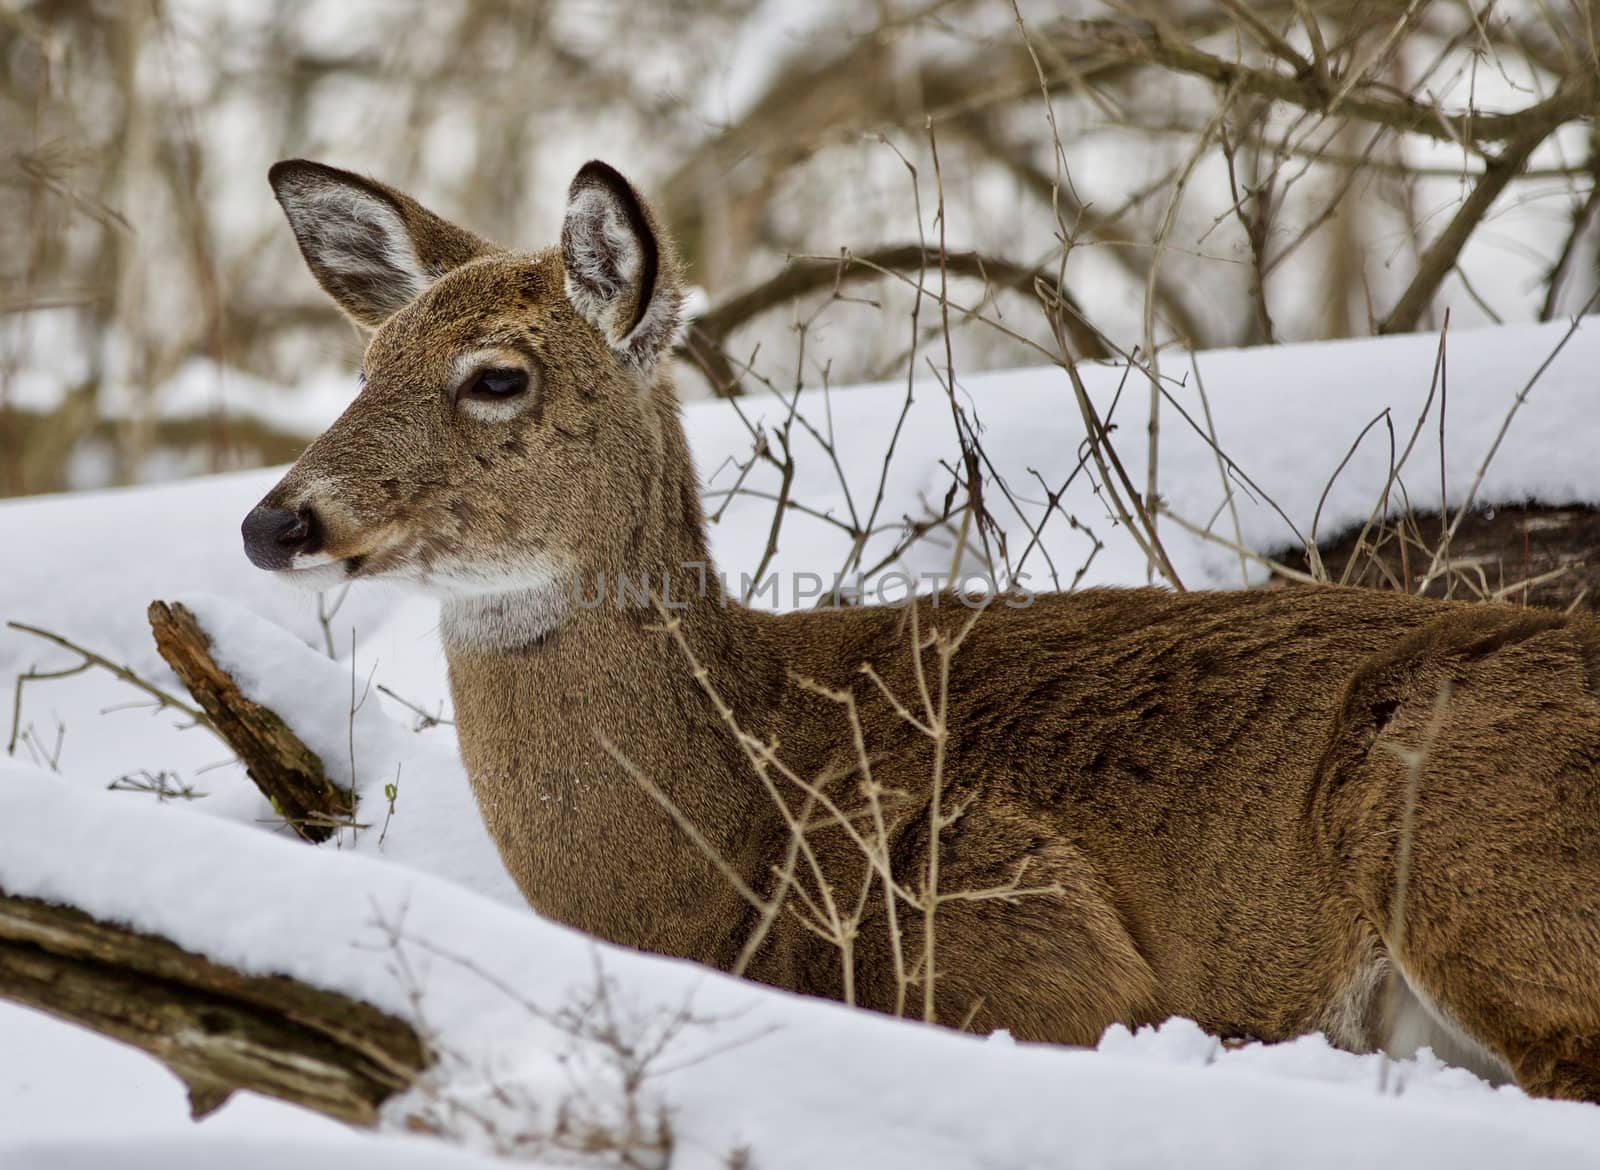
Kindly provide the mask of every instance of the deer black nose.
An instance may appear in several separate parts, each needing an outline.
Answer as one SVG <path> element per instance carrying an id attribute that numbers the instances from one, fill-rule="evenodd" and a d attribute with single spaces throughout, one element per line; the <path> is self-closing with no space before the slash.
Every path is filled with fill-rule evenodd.
<path id="1" fill-rule="evenodd" d="M 256 567 L 266 570 L 281 570 L 290 567 L 294 555 L 314 552 L 319 543 L 318 528 L 314 514 L 308 508 L 297 511 L 259 505 L 246 516 L 241 528 L 246 555 Z"/>

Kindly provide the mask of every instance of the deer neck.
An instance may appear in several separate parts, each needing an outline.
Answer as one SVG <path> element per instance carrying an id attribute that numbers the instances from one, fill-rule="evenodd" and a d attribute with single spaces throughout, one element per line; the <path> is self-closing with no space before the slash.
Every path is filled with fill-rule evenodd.
<path id="1" fill-rule="evenodd" d="M 766 694 L 783 679 L 783 667 L 768 649 L 755 616 L 724 595 L 708 560 L 698 488 L 681 431 L 671 432 L 643 514 L 616 554 L 520 592 L 446 603 L 442 625 L 463 759 L 487 823 L 513 876 L 536 910 L 621 943 L 712 961 L 737 907 L 733 887 L 685 837 L 661 804 L 667 800 L 725 859 L 740 855 L 765 814 L 758 787 L 702 678 L 736 711 L 763 712 Z M 684 922 L 686 905 L 702 907 L 705 921 L 698 927 Z"/>

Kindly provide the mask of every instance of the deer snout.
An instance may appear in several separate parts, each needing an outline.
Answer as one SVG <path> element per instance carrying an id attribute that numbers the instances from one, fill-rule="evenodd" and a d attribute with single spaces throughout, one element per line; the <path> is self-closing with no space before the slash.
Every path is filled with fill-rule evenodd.
<path id="1" fill-rule="evenodd" d="M 294 556 L 316 552 L 321 542 L 321 528 L 313 512 L 306 508 L 293 511 L 263 504 L 257 506 L 246 516 L 241 528 L 245 552 L 250 561 L 260 569 L 274 571 L 290 569 Z"/>

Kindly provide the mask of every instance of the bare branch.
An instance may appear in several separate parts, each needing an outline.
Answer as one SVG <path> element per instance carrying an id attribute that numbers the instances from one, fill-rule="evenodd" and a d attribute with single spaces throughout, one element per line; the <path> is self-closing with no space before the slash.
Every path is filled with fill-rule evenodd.
<path id="1" fill-rule="evenodd" d="M 1378 329 L 1380 333 L 1408 332 L 1416 328 L 1417 322 L 1444 279 L 1455 266 L 1467 240 L 1513 177 L 1522 170 L 1534 152 L 1556 128 L 1574 116 L 1573 110 L 1591 111 L 1595 101 L 1596 79 L 1586 75 L 1580 78 L 1569 78 L 1551 98 L 1520 113 L 1520 131 L 1498 156 L 1489 161 L 1475 186 L 1447 226 L 1425 251 L 1412 281 Z"/>
<path id="2" fill-rule="evenodd" d="M 1380 98 L 1356 89 L 1344 94 L 1337 107 L 1341 115 L 1450 143 L 1481 148 L 1484 144 L 1519 142 L 1534 134 L 1541 141 L 1554 126 L 1594 113 L 1600 97 L 1600 76 L 1587 73 L 1573 76 L 1552 98 L 1529 109 L 1507 113 L 1449 112 L 1407 96 Z M 1296 76 L 1255 68 L 1219 57 L 1172 38 L 1160 28 L 1140 28 L 1117 22 L 1068 22 L 1059 43 L 1082 52 L 1095 51 L 1126 60 L 1145 62 L 1177 72 L 1205 78 L 1225 87 L 1301 107 L 1314 113 L 1328 113 L 1335 98 L 1314 76 Z"/>

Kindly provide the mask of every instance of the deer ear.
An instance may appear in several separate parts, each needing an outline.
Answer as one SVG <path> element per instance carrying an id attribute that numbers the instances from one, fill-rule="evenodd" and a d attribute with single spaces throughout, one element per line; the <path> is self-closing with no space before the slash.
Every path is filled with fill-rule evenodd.
<path id="1" fill-rule="evenodd" d="M 365 327 L 374 328 L 416 297 L 443 274 L 469 260 L 498 250 L 495 246 L 437 216 L 403 194 L 377 182 L 349 172 L 305 160 L 278 161 L 269 171 L 269 180 L 291 226 L 301 252 L 317 281 L 348 315 Z"/>
<path id="2" fill-rule="evenodd" d="M 650 209 L 621 174 L 604 162 L 592 161 L 582 167 L 571 184 L 562 234 L 566 294 L 577 311 L 600 331 L 621 361 L 645 373 L 674 339 L 679 327 L 683 297 L 676 255 Z"/>

